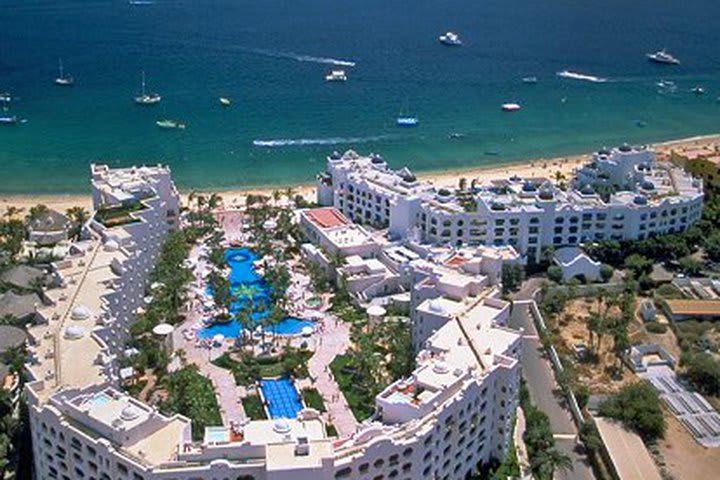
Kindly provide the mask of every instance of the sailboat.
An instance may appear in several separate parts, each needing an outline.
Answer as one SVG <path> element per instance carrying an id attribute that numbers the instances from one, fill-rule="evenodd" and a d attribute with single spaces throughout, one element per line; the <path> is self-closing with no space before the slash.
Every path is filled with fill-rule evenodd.
<path id="1" fill-rule="evenodd" d="M 405 106 L 402 107 L 399 115 L 396 119 L 396 125 L 400 127 L 414 127 L 419 124 L 419 120 L 417 117 L 404 114 Z"/>
<path id="2" fill-rule="evenodd" d="M 55 79 L 54 83 L 59 86 L 70 86 L 74 85 L 74 80 L 72 76 L 64 74 L 63 64 L 61 59 L 59 59 L 59 76 Z"/>
<path id="3" fill-rule="evenodd" d="M 134 100 L 136 104 L 141 105 L 154 105 L 160 102 L 162 98 L 159 94 L 155 93 L 146 93 L 146 88 L 145 73 L 143 70 L 142 75 L 142 86 L 141 95 L 135 97 Z"/>

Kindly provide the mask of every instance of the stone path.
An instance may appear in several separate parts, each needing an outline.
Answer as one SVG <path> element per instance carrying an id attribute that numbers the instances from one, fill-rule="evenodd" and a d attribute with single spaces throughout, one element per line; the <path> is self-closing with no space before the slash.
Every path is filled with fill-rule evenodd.
<path id="1" fill-rule="evenodd" d="M 335 321 L 335 317 L 328 317 L 325 322 L 325 329 L 323 333 L 318 333 L 321 337 L 314 354 L 309 361 L 309 369 L 311 377 L 315 379 L 314 386 L 322 396 L 327 410 L 325 418 L 334 425 L 340 437 L 350 436 L 356 431 L 358 424 L 338 385 L 333 378 L 329 366 L 336 356 L 345 353 L 349 344 L 350 327 L 342 321 Z"/>

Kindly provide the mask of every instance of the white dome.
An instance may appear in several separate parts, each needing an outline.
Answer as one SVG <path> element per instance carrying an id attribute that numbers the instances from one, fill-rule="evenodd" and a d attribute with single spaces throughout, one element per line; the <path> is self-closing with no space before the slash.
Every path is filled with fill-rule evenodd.
<path id="1" fill-rule="evenodd" d="M 127 421 L 131 421 L 137 419 L 140 414 L 137 408 L 131 405 L 126 405 L 122 410 L 120 416 L 122 420 Z"/>
<path id="2" fill-rule="evenodd" d="M 282 419 L 278 419 L 274 424 L 273 426 L 273 430 L 277 433 L 283 434 L 288 433 L 290 432 L 291 428 L 289 424 L 286 420 Z"/>
<path id="3" fill-rule="evenodd" d="M 449 372 L 449 368 L 447 364 L 445 362 L 439 361 L 434 365 L 433 370 L 433 372 L 437 374 L 445 374 Z"/>
<path id="4" fill-rule="evenodd" d="M 79 326 L 75 325 L 71 325 L 65 329 L 64 338 L 71 340 L 81 339 L 85 334 L 85 329 Z"/>
<path id="5" fill-rule="evenodd" d="M 85 320 L 89 319 L 91 315 L 91 311 L 87 306 L 83 305 L 75 306 L 71 312 L 71 318 L 74 320 Z"/>
<path id="6" fill-rule="evenodd" d="M 118 243 L 116 240 L 112 239 L 108 239 L 108 240 L 104 242 L 104 250 L 109 252 L 116 251 L 120 248 Z"/>
<path id="7" fill-rule="evenodd" d="M 441 314 L 445 312 L 445 310 L 442 304 L 439 300 L 431 300 L 429 306 L 429 307 L 432 312 Z"/>

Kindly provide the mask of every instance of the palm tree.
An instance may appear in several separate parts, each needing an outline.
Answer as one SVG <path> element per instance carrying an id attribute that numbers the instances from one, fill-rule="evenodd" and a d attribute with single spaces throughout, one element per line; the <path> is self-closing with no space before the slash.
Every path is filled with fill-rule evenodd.
<path id="1" fill-rule="evenodd" d="M 553 447 L 537 451 L 530 461 L 530 469 L 534 476 L 539 480 L 552 480 L 556 471 L 559 470 L 565 471 L 572 470 L 573 466 L 570 457 L 553 446 Z"/>
<path id="2" fill-rule="evenodd" d="M 279 190 L 275 189 L 276 190 L 273 190 L 271 195 L 272 195 L 273 202 L 277 205 L 282 196 L 282 194 Z"/>
<path id="3" fill-rule="evenodd" d="M 34 206 L 29 209 L 28 220 L 30 221 L 35 220 L 45 215 L 49 212 L 49 208 L 43 204 L 39 204 Z"/>
<path id="4" fill-rule="evenodd" d="M 292 200 L 294 197 L 296 192 L 294 191 L 296 190 L 291 187 L 287 187 L 284 192 L 285 195 L 288 200 Z"/>
<path id="5" fill-rule="evenodd" d="M 214 193 L 212 194 L 211 194 L 208 200 L 208 208 L 213 209 L 213 210 L 219 206 L 222 202 L 222 198 L 219 194 L 215 193 Z"/>
<path id="6" fill-rule="evenodd" d="M 465 177 L 461 177 L 458 182 L 458 186 L 459 190 L 463 191 L 466 190 L 467 186 L 467 180 Z"/>
<path id="7" fill-rule="evenodd" d="M 71 220 L 74 224 L 72 230 L 72 237 L 78 237 L 81 232 L 82 228 L 85 224 L 90 218 L 89 212 L 82 207 L 78 206 L 74 206 L 66 210 L 66 214 Z"/>
<path id="8" fill-rule="evenodd" d="M 19 207 L 16 207 L 11 205 L 10 207 L 9 205 L 3 215 L 7 218 L 11 219 L 20 214 L 21 214 L 24 209 Z"/>

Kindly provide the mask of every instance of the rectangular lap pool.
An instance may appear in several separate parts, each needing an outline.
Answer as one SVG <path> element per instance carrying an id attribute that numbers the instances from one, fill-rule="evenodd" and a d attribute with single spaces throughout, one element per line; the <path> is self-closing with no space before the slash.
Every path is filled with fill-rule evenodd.
<path id="1" fill-rule="evenodd" d="M 288 378 L 281 378 L 279 379 L 264 379 L 260 381 L 260 387 L 266 403 L 266 408 L 271 419 L 282 418 L 295 419 L 300 411 L 304 408 L 299 393 L 295 387 L 293 382 Z"/>

